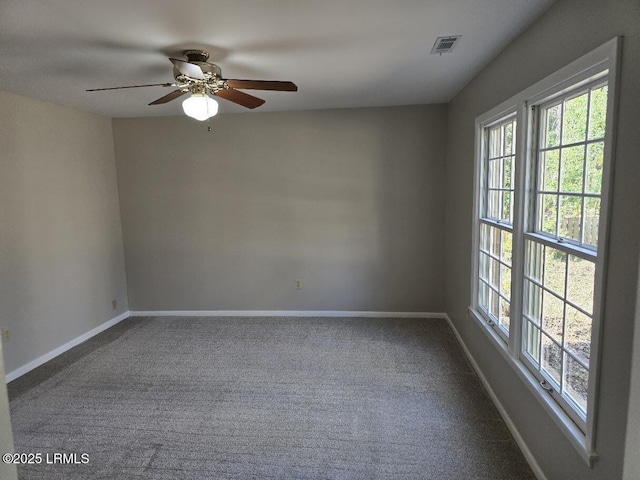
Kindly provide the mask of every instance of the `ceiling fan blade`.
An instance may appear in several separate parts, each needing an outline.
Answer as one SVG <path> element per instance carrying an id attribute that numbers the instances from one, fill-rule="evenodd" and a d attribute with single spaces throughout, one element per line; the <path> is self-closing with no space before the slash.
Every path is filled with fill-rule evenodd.
<path id="1" fill-rule="evenodd" d="M 119 89 L 137 88 L 144 87 L 160 86 L 165 87 L 169 87 L 174 85 L 171 83 L 160 83 L 158 84 L 152 84 L 136 85 L 132 86 L 112 87 L 108 88 L 88 89 L 86 90 L 87 92 L 96 91 L 112 90 Z"/>
<path id="2" fill-rule="evenodd" d="M 253 109 L 265 103 L 265 100 L 259 98 L 234 89 L 221 89 L 216 92 L 215 95 L 250 109 Z"/>
<path id="3" fill-rule="evenodd" d="M 179 59 L 170 58 L 169 59 L 180 73 L 194 79 L 204 80 L 205 78 L 204 74 L 199 66 Z"/>
<path id="4" fill-rule="evenodd" d="M 295 83 L 287 81 L 274 81 L 252 80 L 227 79 L 226 82 L 231 88 L 264 90 L 285 91 L 297 91 L 298 89 Z"/>
<path id="5" fill-rule="evenodd" d="M 167 103 L 187 93 L 188 92 L 180 90 L 176 90 L 172 92 L 148 104 L 151 105 L 155 105 Z"/>

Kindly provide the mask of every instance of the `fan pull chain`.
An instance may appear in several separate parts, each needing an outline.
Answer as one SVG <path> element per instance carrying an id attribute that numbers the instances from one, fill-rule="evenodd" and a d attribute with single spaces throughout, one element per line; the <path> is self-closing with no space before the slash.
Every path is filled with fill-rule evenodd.
<path id="1" fill-rule="evenodd" d="M 212 129 L 211 128 L 210 118 L 211 118 L 209 115 L 209 104 L 207 100 L 207 116 L 208 128 L 208 132 L 211 132 Z"/>

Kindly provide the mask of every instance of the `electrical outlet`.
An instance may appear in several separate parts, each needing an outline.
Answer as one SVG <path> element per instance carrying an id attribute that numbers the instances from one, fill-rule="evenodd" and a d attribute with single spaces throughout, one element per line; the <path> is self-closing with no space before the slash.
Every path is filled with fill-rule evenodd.
<path id="1" fill-rule="evenodd" d="M 115 310 L 117 309 L 117 301 L 116 299 L 112 299 L 112 309 Z"/>
<path id="2" fill-rule="evenodd" d="M 302 288 L 302 284 L 301 280 L 297 279 L 296 279 L 294 283 L 296 291 L 297 290 L 301 290 Z"/>

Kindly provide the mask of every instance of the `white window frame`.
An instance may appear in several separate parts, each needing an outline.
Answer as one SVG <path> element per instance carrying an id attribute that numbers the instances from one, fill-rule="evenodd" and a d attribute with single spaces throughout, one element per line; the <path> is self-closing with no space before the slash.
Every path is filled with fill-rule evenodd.
<path id="1" fill-rule="evenodd" d="M 481 327 L 519 377 L 538 400 L 588 465 L 592 465 L 597 456 L 595 445 L 601 335 L 604 310 L 605 275 L 608 252 L 608 242 L 616 125 L 621 37 L 616 37 L 489 111 L 476 119 L 476 150 L 474 186 L 472 250 L 471 300 L 469 314 Z M 597 255 L 595 261 L 596 275 L 595 279 L 592 336 L 586 421 L 582 422 L 563 408 L 525 364 L 521 354 L 522 332 L 524 258 L 524 239 L 529 236 L 556 249 L 558 244 L 546 236 L 530 232 L 528 226 L 534 225 L 535 204 L 537 136 L 533 106 L 541 105 L 578 87 L 593 82 L 597 77 L 608 82 L 607 114 Z M 498 333 L 478 307 L 479 269 L 479 237 L 484 151 L 484 133 L 487 128 L 515 113 L 517 122 L 516 164 L 512 257 L 511 314 L 509 336 L 507 340 Z M 595 252 L 585 248 L 585 254 L 593 256 Z"/>

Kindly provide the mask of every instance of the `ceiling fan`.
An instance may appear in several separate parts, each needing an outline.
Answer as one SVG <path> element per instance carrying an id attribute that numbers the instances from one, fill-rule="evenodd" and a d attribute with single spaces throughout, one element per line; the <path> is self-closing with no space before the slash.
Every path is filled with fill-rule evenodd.
<path id="1" fill-rule="evenodd" d="M 293 82 L 285 81 L 243 80 L 222 78 L 221 70 L 218 65 L 208 62 L 209 54 L 203 50 L 185 50 L 184 55 L 187 61 L 173 58 L 168 59 L 174 64 L 174 83 L 163 83 L 92 89 L 85 91 L 98 91 L 157 86 L 177 88 L 174 91 L 148 104 L 157 105 L 167 103 L 189 93 L 191 94 L 183 103 L 183 109 L 186 115 L 201 121 L 205 120 L 217 114 L 218 105 L 210 96 L 216 96 L 253 110 L 266 102 L 262 99 L 245 93 L 237 89 L 267 90 L 278 91 L 297 91 L 297 87 Z"/>

